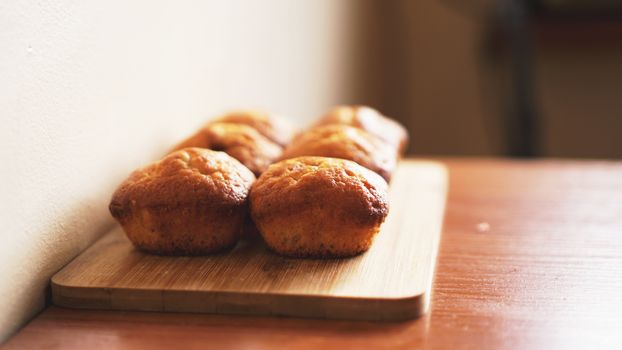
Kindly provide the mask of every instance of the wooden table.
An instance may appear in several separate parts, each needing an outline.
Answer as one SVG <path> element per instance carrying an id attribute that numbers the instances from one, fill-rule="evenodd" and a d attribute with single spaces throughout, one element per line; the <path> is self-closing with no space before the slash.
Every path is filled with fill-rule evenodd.
<path id="1" fill-rule="evenodd" d="M 308 349 L 427 348 L 522 349 L 613 348 L 622 349 L 622 163 L 586 161 L 521 161 L 470 159 L 445 159 L 451 171 L 451 186 L 432 300 L 432 313 L 417 320 L 397 323 L 352 322 L 280 318 L 71 310 L 51 306 L 41 313 L 6 344 L 8 349 L 51 348 L 107 349 L 232 348 L 254 349 L 269 348 Z"/>

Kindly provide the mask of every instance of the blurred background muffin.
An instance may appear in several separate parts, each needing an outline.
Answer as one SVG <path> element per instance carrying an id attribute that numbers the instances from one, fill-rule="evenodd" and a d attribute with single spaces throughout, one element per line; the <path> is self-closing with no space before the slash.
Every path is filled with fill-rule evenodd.
<path id="1" fill-rule="evenodd" d="M 265 112 L 250 110 L 238 110 L 229 112 L 213 120 L 212 122 L 220 122 L 240 124 L 244 124 L 254 128 L 256 130 L 271 141 L 283 147 L 289 143 L 293 134 L 294 129 L 290 122 L 282 117 Z"/>
<path id="2" fill-rule="evenodd" d="M 286 159 L 304 156 L 311 156 L 332 157 L 350 160 L 379 174 L 388 182 L 397 164 L 398 151 L 391 145 L 359 128 L 341 124 L 328 124 L 307 130 L 298 135 L 283 152 L 281 159 Z"/>
<path id="3" fill-rule="evenodd" d="M 333 108 L 313 124 L 316 126 L 336 124 L 349 125 L 361 129 L 374 136 L 395 147 L 399 155 L 402 155 L 406 148 L 408 141 L 408 132 L 404 127 L 394 120 L 382 115 L 378 110 L 365 106 L 338 106 Z"/>
<path id="4" fill-rule="evenodd" d="M 258 176 L 275 160 L 282 154 L 282 148 L 265 137 L 254 128 L 243 124 L 239 124 L 220 122 L 212 122 L 203 127 L 193 135 L 189 137 L 173 148 L 177 150 L 189 147 L 198 147 L 225 152 L 238 160 L 247 167 L 257 176 Z"/>

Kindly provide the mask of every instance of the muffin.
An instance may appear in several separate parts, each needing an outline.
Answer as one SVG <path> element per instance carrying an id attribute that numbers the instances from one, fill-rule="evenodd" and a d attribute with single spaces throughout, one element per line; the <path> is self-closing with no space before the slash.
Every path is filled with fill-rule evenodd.
<path id="1" fill-rule="evenodd" d="M 282 154 L 282 148 L 265 137 L 253 128 L 249 126 L 241 124 L 214 122 L 205 126 L 193 135 L 174 148 L 177 150 L 189 147 L 196 147 L 205 148 L 217 151 L 223 151 L 235 158 L 247 167 L 257 176 L 258 176 L 274 161 Z"/>
<path id="2" fill-rule="evenodd" d="M 268 247 L 276 253 L 290 257 L 331 258 L 354 256 L 368 250 L 388 213 L 389 207 L 386 181 L 375 173 L 351 161 L 340 159 L 321 157 L 300 157 L 275 163 L 255 182 L 250 193 L 251 216 Z"/>
<path id="3" fill-rule="evenodd" d="M 280 159 L 286 159 L 304 156 L 317 156 L 339 158 L 351 160 L 381 175 L 388 182 L 397 164 L 397 154 L 394 148 L 376 137 L 360 129 L 346 125 L 333 124 L 313 128 L 299 135 L 284 151 Z"/>
<path id="4" fill-rule="evenodd" d="M 338 106 L 331 110 L 316 122 L 315 126 L 323 125 L 338 124 L 349 125 L 363 130 L 394 146 L 397 150 L 398 155 L 402 155 L 406 148 L 408 141 L 408 132 L 400 123 L 383 115 L 376 110 L 365 106 Z"/>
<path id="5" fill-rule="evenodd" d="M 170 154 L 161 160 L 133 172 L 118 188 L 113 195 L 109 207 L 111 214 L 121 225 L 130 241 L 139 249 L 149 253 L 163 255 L 200 255 L 218 252 L 234 246 L 240 237 L 248 210 L 248 195 L 255 178 L 251 171 L 235 159 L 225 153 L 199 148 L 186 148 Z"/>
<path id="6" fill-rule="evenodd" d="M 293 129 L 287 121 L 277 116 L 262 112 L 243 110 L 228 113 L 214 120 L 214 122 L 220 122 L 242 124 L 252 127 L 265 137 L 282 147 L 288 144 L 291 140 Z"/>

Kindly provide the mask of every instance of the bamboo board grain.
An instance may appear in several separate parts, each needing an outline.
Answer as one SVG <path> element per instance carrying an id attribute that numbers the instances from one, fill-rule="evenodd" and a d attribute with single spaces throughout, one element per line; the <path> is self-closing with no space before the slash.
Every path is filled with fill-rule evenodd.
<path id="1" fill-rule="evenodd" d="M 291 316 L 340 319 L 377 320 L 398 320 L 414 318 L 424 313 L 429 305 L 429 297 L 438 249 L 447 190 L 447 173 L 445 167 L 435 162 L 413 161 L 402 161 L 395 174 L 390 189 L 391 207 L 389 215 L 371 249 L 366 253 L 350 259 L 316 260 L 291 259 L 280 257 L 268 251 L 260 240 L 241 243 L 230 252 L 207 257 L 161 257 L 144 254 L 134 249 L 119 227 L 108 233 L 59 272 L 52 279 L 53 302 L 60 306 L 76 308 L 263 315 Z"/>

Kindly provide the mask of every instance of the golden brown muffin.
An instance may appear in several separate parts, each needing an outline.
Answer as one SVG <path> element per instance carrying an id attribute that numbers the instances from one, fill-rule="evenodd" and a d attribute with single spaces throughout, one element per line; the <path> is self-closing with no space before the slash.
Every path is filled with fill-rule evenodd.
<path id="1" fill-rule="evenodd" d="M 376 137 L 360 129 L 346 125 L 332 124 L 311 129 L 299 135 L 283 152 L 281 159 L 287 159 L 302 156 L 317 156 L 339 158 L 351 160 L 381 175 L 385 180 L 389 181 L 397 163 L 397 154 L 394 148 Z"/>
<path id="2" fill-rule="evenodd" d="M 293 128 L 286 120 L 274 115 L 257 111 L 241 110 L 239 111 L 232 111 L 214 120 L 214 122 L 223 122 L 247 125 L 254 128 L 261 134 L 273 142 L 283 147 L 289 143 L 292 137 L 293 132 Z"/>
<path id="3" fill-rule="evenodd" d="M 300 157 L 283 161 L 273 164 L 255 183 L 250 192 L 251 214 L 252 218 L 269 248 L 280 254 L 293 257 L 344 257 L 356 255 L 369 249 L 373 239 L 389 211 L 387 183 L 377 174 L 351 161 L 341 159 L 320 157 Z"/>
<path id="4" fill-rule="evenodd" d="M 282 152 L 282 148 L 278 145 L 267 139 L 253 128 L 249 126 L 241 124 L 225 123 L 210 123 L 202 128 L 196 133 L 174 148 L 177 150 L 189 147 L 196 147 L 205 148 L 218 151 L 223 151 L 235 158 L 247 167 L 257 176 L 261 174 L 268 166 L 280 156 Z"/>
<path id="5" fill-rule="evenodd" d="M 129 239 L 137 248 L 150 253 L 164 255 L 199 255 L 217 252 L 232 247 L 239 239 L 248 210 L 247 196 L 255 178 L 251 171 L 236 160 L 225 153 L 198 148 L 187 148 L 172 153 L 161 160 L 135 171 L 121 184 L 112 197 L 109 207 L 111 214 L 122 226 Z"/>
<path id="6" fill-rule="evenodd" d="M 332 109 L 317 121 L 315 126 L 323 125 L 338 124 L 349 125 L 363 130 L 375 136 L 392 145 L 398 150 L 398 154 L 402 155 L 406 148 L 408 141 L 408 132 L 400 123 L 383 115 L 375 109 L 364 106 L 339 106 Z"/>
<path id="7" fill-rule="evenodd" d="M 374 237 L 388 214 L 389 207 L 387 190 L 388 184 L 375 173 L 351 161 L 324 157 L 300 157 L 275 163 L 255 182 L 250 192 L 251 215 L 265 241 L 270 249 L 280 254 L 292 257 L 346 257 L 356 255 L 369 249 Z"/>

